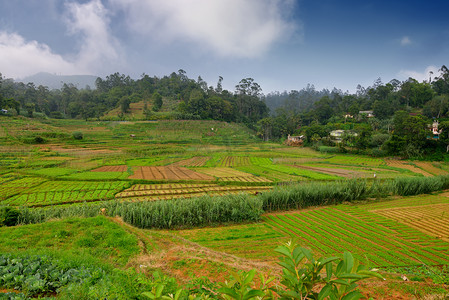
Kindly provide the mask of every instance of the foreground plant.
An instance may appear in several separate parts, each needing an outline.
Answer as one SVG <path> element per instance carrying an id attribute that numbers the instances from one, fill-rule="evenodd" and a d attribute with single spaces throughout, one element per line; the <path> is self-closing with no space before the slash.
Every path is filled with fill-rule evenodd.
<path id="1" fill-rule="evenodd" d="M 335 257 L 314 259 L 311 251 L 305 248 L 298 246 L 290 241 L 274 250 L 282 255 L 281 260 L 279 264 L 283 267 L 282 286 L 275 289 L 276 293 L 283 299 L 330 299 L 349 300 L 360 299 L 363 295 L 358 291 L 356 282 L 365 279 L 373 277 L 384 279 L 375 269 L 369 270 L 366 266 L 360 265 L 358 261 L 354 259 L 351 253 L 347 252 L 343 253 L 343 258 Z"/>

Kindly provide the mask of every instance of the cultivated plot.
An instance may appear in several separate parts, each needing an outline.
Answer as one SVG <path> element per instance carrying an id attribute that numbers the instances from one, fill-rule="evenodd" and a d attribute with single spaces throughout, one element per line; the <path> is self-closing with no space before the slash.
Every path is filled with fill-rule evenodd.
<path id="1" fill-rule="evenodd" d="M 424 176 L 428 177 L 433 175 L 430 173 L 411 164 L 411 163 L 407 161 L 393 160 L 386 160 L 388 166 L 408 170 L 414 173 L 423 175 Z"/>
<path id="2" fill-rule="evenodd" d="M 211 181 L 215 179 L 213 177 L 206 174 L 199 173 L 183 167 L 169 166 L 143 166 L 133 168 L 133 175 L 129 176 L 130 179 L 158 180 L 190 180 Z"/>
<path id="3" fill-rule="evenodd" d="M 196 156 L 198 157 L 193 157 L 189 159 L 182 160 L 171 164 L 172 166 L 183 167 L 200 167 L 204 166 L 206 162 L 211 158 L 209 157 L 204 157 Z"/>
<path id="4" fill-rule="evenodd" d="M 376 266 L 402 266 L 419 265 L 423 263 L 431 265 L 449 264 L 449 257 L 445 254 L 449 249 L 449 243 L 434 238 L 406 225 L 399 224 L 394 220 L 353 208 L 349 209 L 339 206 L 343 209 L 325 208 L 294 213 L 269 215 L 264 218 L 267 223 L 298 240 L 304 245 L 308 245 L 317 252 L 327 255 L 333 255 L 346 251 L 350 251 L 361 259 L 365 257 Z"/>
<path id="5" fill-rule="evenodd" d="M 124 200 L 133 201 L 149 201 L 182 198 L 187 198 L 206 195 L 216 196 L 237 193 L 251 193 L 253 194 L 262 192 L 272 188 L 267 186 L 225 186 L 214 184 L 137 184 L 117 194 L 116 197 Z"/>
<path id="6" fill-rule="evenodd" d="M 220 168 L 210 168 L 197 170 L 200 172 L 212 176 L 217 177 L 219 181 L 228 182 L 272 182 L 269 179 L 240 171 L 233 168 L 229 168 L 224 167 Z"/>
<path id="7" fill-rule="evenodd" d="M 90 171 L 94 172 L 126 172 L 128 168 L 126 165 L 119 165 L 117 166 L 104 166 L 97 168 L 93 170 Z"/>
<path id="8" fill-rule="evenodd" d="M 111 182 L 72 181 L 47 181 L 38 186 L 27 189 L 14 196 L 8 198 L 1 203 L 17 206 L 42 206 L 66 204 L 81 202 L 101 201 L 104 200 L 112 199 L 116 193 L 124 189 L 129 183 L 119 181 Z"/>
<path id="9" fill-rule="evenodd" d="M 372 212 L 400 222 L 417 229 L 425 233 L 449 242 L 449 203 L 442 203 L 438 204 L 426 205 L 421 206 L 405 207 L 381 209 L 372 211 Z"/>

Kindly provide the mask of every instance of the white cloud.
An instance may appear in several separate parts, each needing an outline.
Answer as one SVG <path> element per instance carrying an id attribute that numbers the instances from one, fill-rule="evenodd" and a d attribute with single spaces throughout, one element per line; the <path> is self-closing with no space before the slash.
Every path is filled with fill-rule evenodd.
<path id="1" fill-rule="evenodd" d="M 400 41 L 400 43 L 402 46 L 406 46 L 411 44 L 412 42 L 408 36 L 404 36 Z"/>
<path id="2" fill-rule="evenodd" d="M 97 72 L 103 69 L 105 65 L 111 65 L 115 66 L 119 65 L 123 58 L 121 54 L 121 49 L 117 41 L 110 32 L 109 25 L 108 11 L 103 5 L 100 0 L 93 0 L 84 4 L 74 2 L 66 4 L 67 12 L 65 19 L 70 33 L 76 36 L 78 34 L 82 37 L 79 52 L 76 56 L 77 65 L 79 65 L 83 68 L 88 69 L 92 72 Z"/>
<path id="3" fill-rule="evenodd" d="M 189 45 L 201 50 L 211 50 L 220 56 L 255 57 L 263 54 L 274 44 L 294 32 L 297 26 L 290 22 L 287 16 L 292 10 L 295 1 L 289 0 L 175 0 L 166 1 L 150 0 L 146 1 L 140 0 L 110 0 L 114 7 L 125 12 L 130 30 L 140 33 L 151 42 L 168 43 L 176 41 L 189 42 Z"/>
<path id="4" fill-rule="evenodd" d="M 74 74 L 96 74 L 103 72 L 115 71 L 118 66 L 122 65 L 124 60 L 118 43 L 109 31 L 109 25 L 108 12 L 99 0 L 93 0 L 83 4 L 71 2 L 66 4 L 66 13 L 64 18 L 70 34 L 78 38 L 79 46 L 70 57 L 65 57 L 53 52 L 49 46 L 34 40 L 25 40 L 19 33 L 9 33 L 5 31 L 0 31 L 0 70 L 6 77 L 21 78 L 39 72 L 47 72 L 67 75 Z"/>
<path id="5" fill-rule="evenodd" d="M 420 82 L 427 81 L 428 83 L 430 76 L 432 79 L 440 75 L 440 72 L 438 67 L 433 66 L 429 66 L 423 71 L 425 72 L 420 72 L 412 70 L 402 70 L 398 73 L 398 77 L 403 80 L 405 80 L 411 77 L 411 78 L 415 79 Z"/>
<path id="6" fill-rule="evenodd" d="M 44 71 L 53 73 L 66 74 L 82 72 L 83 70 L 77 68 L 73 63 L 69 62 L 59 55 L 52 52 L 48 46 L 35 41 L 27 41 L 21 36 L 15 33 L 9 33 L 2 31 L 0 34 L 0 70 L 5 76 L 18 78 Z"/>

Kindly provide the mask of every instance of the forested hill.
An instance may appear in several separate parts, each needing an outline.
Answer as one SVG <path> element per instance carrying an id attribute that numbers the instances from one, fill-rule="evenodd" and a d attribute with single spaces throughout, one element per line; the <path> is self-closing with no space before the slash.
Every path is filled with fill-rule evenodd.
<path id="1" fill-rule="evenodd" d="M 0 105 L 2 109 L 9 109 L 12 113 L 24 114 L 30 117 L 43 115 L 55 118 L 69 118 L 98 119 L 114 108 L 120 108 L 117 119 L 126 119 L 131 104 L 139 102 L 143 103 L 145 119 L 152 119 L 164 118 L 169 119 L 211 119 L 255 124 L 259 120 L 268 116 L 268 109 L 261 97 L 261 87 L 251 78 L 242 79 L 237 85 L 233 93 L 222 88 L 222 77 L 219 78 L 215 87 L 209 85 L 200 77 L 196 80 L 188 78 L 184 70 L 180 70 L 162 78 L 143 75 L 139 80 L 134 80 L 124 74 L 114 73 L 104 78 L 97 78 L 95 82 L 96 88 L 78 89 L 75 85 L 64 83 L 61 89 L 51 90 L 45 86 L 37 86 L 33 83 L 15 82 L 11 79 L 3 79 L 0 75 Z"/>
<path id="2" fill-rule="evenodd" d="M 258 135 L 265 140 L 284 140 L 288 134 L 304 136 L 304 143 L 318 148 L 322 146 L 337 148 L 341 151 L 357 151 L 373 155 L 398 155 L 410 157 L 419 157 L 441 153 L 445 156 L 449 138 L 449 69 L 443 65 L 437 75 L 427 81 L 419 82 L 413 78 L 403 81 L 394 79 L 385 84 L 379 79 L 371 86 L 366 88 L 358 86 L 356 93 L 352 94 L 336 89 L 317 91 L 311 84 L 300 90 L 280 93 L 276 92 L 263 95 L 261 87 L 251 78 L 242 79 L 235 87 L 235 92 L 222 89 L 223 78 L 219 77 L 215 86 L 210 86 L 200 76 L 196 80 L 188 78 L 183 69 L 162 78 L 143 75 L 138 81 L 119 73 L 96 79 L 96 89 L 80 89 L 70 84 L 64 84 L 61 89 L 51 90 L 43 86 L 36 86 L 32 83 L 25 84 L 0 77 L 0 106 L 3 115 L 23 114 L 30 117 L 39 116 L 58 118 L 69 118 L 123 120 L 136 118 L 129 110 L 139 104 L 143 112 L 138 118 L 151 120 L 164 119 L 210 119 L 243 123 L 256 130 Z M 341 137 L 336 141 L 330 136 L 333 130 L 340 130 Z M 437 131 L 431 132 L 433 121 L 438 121 Z"/>

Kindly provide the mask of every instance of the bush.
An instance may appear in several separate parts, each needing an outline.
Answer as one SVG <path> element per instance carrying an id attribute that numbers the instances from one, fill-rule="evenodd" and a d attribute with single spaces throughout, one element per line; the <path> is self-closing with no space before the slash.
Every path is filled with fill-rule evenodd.
<path id="1" fill-rule="evenodd" d="M 319 152 L 326 153 L 339 153 L 343 151 L 341 149 L 337 147 L 323 146 L 319 146 L 318 149 Z"/>
<path id="2" fill-rule="evenodd" d="M 33 140 L 34 143 L 37 144 L 42 144 L 46 142 L 46 141 L 43 137 L 39 136 L 35 136 Z"/>
<path id="3" fill-rule="evenodd" d="M 4 207 L 0 209 L 0 226 L 14 226 L 18 224 L 18 221 L 20 216 L 20 212 L 16 209 L 12 207 Z"/>
<path id="4" fill-rule="evenodd" d="M 77 132 L 73 132 L 73 138 L 77 140 L 82 140 L 83 138 L 83 133 L 79 131 L 75 131 Z"/>

